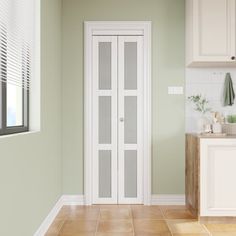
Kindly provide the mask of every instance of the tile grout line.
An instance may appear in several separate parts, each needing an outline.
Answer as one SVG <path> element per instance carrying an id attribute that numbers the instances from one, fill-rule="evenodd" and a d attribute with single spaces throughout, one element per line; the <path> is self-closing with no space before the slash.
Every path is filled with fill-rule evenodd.
<path id="1" fill-rule="evenodd" d="M 131 219 L 133 231 L 133 236 L 135 236 L 135 231 L 134 224 L 133 213 L 132 208 L 133 207 L 129 206 L 130 207 Z"/>
<path id="2" fill-rule="evenodd" d="M 98 228 L 101 216 L 101 208 L 99 205 L 99 214 L 97 218 L 97 223 L 95 232 L 95 236 L 96 236 L 98 232 L 97 233 L 98 229 Z"/>
<path id="3" fill-rule="evenodd" d="M 206 224 L 201 224 L 209 235 L 212 236 L 212 234 L 205 225 Z"/>
<path id="4" fill-rule="evenodd" d="M 173 234 L 171 228 L 170 228 L 167 220 L 168 220 L 165 216 L 164 212 L 161 206 L 158 206 L 160 210 L 163 217 L 163 219 L 165 222 L 171 234 L 171 236 L 173 236 Z"/>
<path id="5" fill-rule="evenodd" d="M 58 230 L 57 234 L 58 233 L 59 235 L 61 231 L 68 218 L 68 214 L 66 214 L 65 218 L 64 216 L 62 222 L 63 220 L 63 222 Z M 61 208 L 53 222 L 57 219 L 57 217 L 62 210 Z"/>
<path id="6" fill-rule="evenodd" d="M 161 206 L 158 206 L 159 210 L 160 209 L 163 219 L 166 220 L 165 215 L 163 211 Z"/>

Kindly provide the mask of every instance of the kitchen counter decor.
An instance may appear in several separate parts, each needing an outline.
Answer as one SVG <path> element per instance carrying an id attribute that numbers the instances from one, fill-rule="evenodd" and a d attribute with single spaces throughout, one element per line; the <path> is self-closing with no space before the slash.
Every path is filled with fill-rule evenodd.
<path id="1" fill-rule="evenodd" d="M 194 110 L 200 113 L 201 115 L 197 122 L 197 127 L 198 131 L 196 132 L 201 133 L 210 132 L 209 128 L 208 128 L 211 123 L 206 114 L 211 111 L 211 107 L 210 109 L 208 106 L 209 101 L 200 94 L 196 95 L 190 96 L 189 95 L 188 100 L 195 105 Z"/>

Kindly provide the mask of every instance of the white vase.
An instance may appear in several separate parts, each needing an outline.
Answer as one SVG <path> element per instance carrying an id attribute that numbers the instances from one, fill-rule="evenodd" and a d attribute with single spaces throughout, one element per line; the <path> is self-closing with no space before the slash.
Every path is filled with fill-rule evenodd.
<path id="1" fill-rule="evenodd" d="M 201 118 L 200 116 L 197 122 L 197 131 L 200 135 L 200 133 L 204 133 L 205 131 L 206 124 L 207 125 L 211 124 L 210 123 L 209 119 L 204 115 L 201 115 Z"/>
<path id="2" fill-rule="evenodd" d="M 212 126 L 213 133 L 218 134 L 222 133 L 222 125 L 219 123 L 214 123 Z"/>

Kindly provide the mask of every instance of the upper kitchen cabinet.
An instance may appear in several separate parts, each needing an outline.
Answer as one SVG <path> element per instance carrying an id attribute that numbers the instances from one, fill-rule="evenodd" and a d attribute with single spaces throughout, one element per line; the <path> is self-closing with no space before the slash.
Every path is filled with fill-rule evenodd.
<path id="1" fill-rule="evenodd" d="M 236 0 L 186 0 L 186 46 L 187 44 L 186 53 L 186 58 L 187 66 L 191 67 L 198 66 L 236 66 L 236 27 L 235 23 L 236 17 Z"/>

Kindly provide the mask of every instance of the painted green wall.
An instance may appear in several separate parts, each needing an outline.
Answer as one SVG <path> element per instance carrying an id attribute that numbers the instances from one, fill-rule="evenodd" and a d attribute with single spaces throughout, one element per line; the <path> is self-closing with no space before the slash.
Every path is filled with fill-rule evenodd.
<path id="1" fill-rule="evenodd" d="M 152 117 L 153 121 L 152 132 L 152 192 L 155 194 L 179 194 L 184 193 L 184 96 L 171 96 L 167 94 L 167 87 L 173 85 L 184 85 L 184 0 L 63 0 L 62 12 L 63 52 L 63 80 L 62 82 L 63 104 L 63 191 L 67 194 L 83 194 L 83 21 L 112 20 L 149 20 L 153 22 L 152 69 L 152 109 L 153 113 Z"/>
<path id="2" fill-rule="evenodd" d="M 61 195 L 62 191 L 61 142 L 61 0 L 41 0 L 42 14 L 41 26 L 42 30 L 42 37 L 41 50 L 42 54 L 41 63 L 41 126 L 41 132 L 39 133 L 0 138 L 0 222 L 0 235 L 5 236 L 32 236 L 53 207 L 55 203 Z"/>

